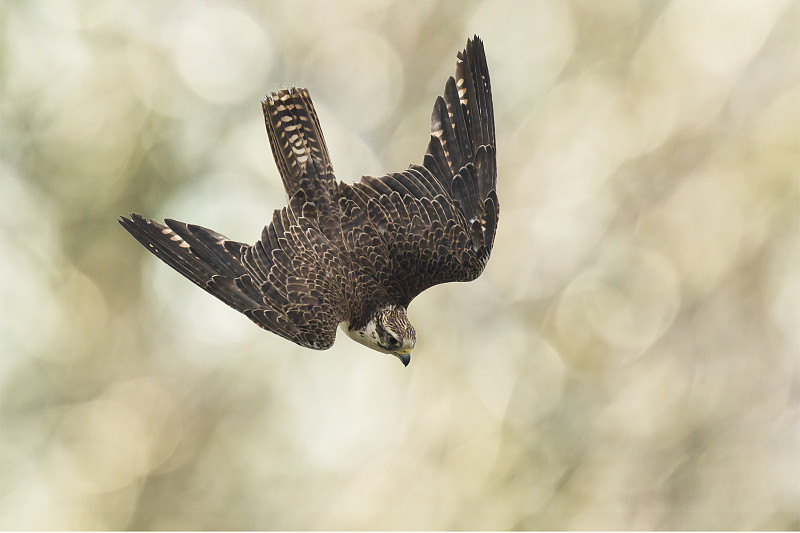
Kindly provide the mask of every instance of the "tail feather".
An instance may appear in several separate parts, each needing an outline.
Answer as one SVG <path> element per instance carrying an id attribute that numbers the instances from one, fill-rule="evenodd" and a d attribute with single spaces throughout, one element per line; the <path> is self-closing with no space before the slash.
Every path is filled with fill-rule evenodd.
<path id="1" fill-rule="evenodd" d="M 282 90 L 267 97 L 262 103 L 265 120 L 272 151 L 281 175 L 287 195 L 291 198 L 298 190 L 307 188 L 309 180 L 327 180 L 334 184 L 333 169 L 317 115 L 307 89 L 293 88 Z"/>

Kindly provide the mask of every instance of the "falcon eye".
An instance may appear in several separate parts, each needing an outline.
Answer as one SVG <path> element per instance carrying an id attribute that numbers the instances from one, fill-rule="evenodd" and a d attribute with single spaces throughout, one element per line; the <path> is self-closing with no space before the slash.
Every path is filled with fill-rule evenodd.
<path id="1" fill-rule="evenodd" d="M 389 347 L 393 348 L 398 346 L 400 345 L 400 341 L 396 338 L 392 336 L 390 336 L 387 341 Z"/>

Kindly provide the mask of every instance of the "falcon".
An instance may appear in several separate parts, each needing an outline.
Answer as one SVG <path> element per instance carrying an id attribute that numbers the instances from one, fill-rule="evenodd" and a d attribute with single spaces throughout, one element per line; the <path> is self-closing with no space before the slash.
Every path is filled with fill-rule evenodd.
<path id="1" fill-rule="evenodd" d="M 482 41 L 476 35 L 457 56 L 456 75 L 447 79 L 443 95 L 436 99 L 431 118 L 431 136 L 421 165 L 378 177 L 366 176 L 351 185 L 337 180 L 314 106 L 307 89 L 293 87 L 271 94 L 262 103 L 270 145 L 289 200 L 287 206 L 276 211 L 254 245 L 237 242 L 207 228 L 170 219 L 163 224 L 134 213 L 117 221 L 141 244 L 169 266 L 263 328 L 306 348 L 325 350 L 334 344 L 337 326 L 356 341 L 382 353 L 395 355 L 407 367 L 417 335 L 406 314 L 410 302 L 425 289 L 441 283 L 475 280 L 486 267 L 494 243 L 499 213 L 496 185 L 496 144 L 490 80 Z"/>

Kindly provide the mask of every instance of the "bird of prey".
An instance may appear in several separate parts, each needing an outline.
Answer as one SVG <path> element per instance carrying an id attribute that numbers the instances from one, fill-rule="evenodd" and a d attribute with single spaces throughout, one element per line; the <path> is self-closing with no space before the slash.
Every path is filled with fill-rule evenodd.
<path id="1" fill-rule="evenodd" d="M 164 225 L 136 214 L 118 219 L 122 226 L 148 250 L 185 277 L 264 328 L 304 347 L 323 350 L 332 346 L 339 325 L 349 337 L 377 351 L 397 356 L 407 367 L 417 336 L 407 316 L 407 307 L 419 293 L 439 283 L 475 280 L 485 268 L 494 242 L 499 213 L 496 189 L 496 144 L 490 80 L 482 41 L 476 35 L 457 56 L 456 74 L 445 83 L 444 94 L 435 100 L 431 121 L 431 137 L 421 165 L 378 177 L 364 176 L 354 185 L 337 180 L 308 90 L 294 87 L 270 94 L 262 103 L 271 148 L 289 200 L 287 207 L 276 210 L 255 245 L 237 242 L 209 229 L 167 218 Z"/>

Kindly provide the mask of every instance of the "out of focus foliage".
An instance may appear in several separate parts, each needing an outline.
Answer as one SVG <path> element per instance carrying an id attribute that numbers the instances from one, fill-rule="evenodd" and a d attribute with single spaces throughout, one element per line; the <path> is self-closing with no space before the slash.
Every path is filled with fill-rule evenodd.
<path id="1" fill-rule="evenodd" d="M 0 3 L 0 140 L 0 527 L 69 529 L 524 528 L 800 528 L 800 223 L 800 3 L 788 1 L 488 1 L 484 2 L 12 1 Z M 270 153 L 259 102 L 265 92 L 296 84 L 311 89 L 340 179 L 379 174 L 421 161 L 429 132 L 429 112 L 468 37 L 476 32 L 484 38 L 495 92 L 501 219 L 493 260 L 474 283 L 440 286 L 423 294 L 409 309 L 420 338 L 409 368 L 345 339 L 328 352 L 307 351 L 259 329 L 154 259 L 116 224 L 114 217 L 131 211 L 199 223 L 242 241 L 253 241 L 285 197 Z"/>

